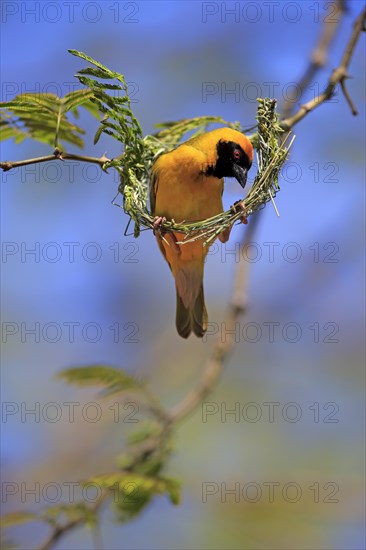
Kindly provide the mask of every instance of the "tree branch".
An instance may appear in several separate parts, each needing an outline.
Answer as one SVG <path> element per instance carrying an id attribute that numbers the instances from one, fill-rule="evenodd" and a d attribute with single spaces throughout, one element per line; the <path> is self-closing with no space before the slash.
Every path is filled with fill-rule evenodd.
<path id="1" fill-rule="evenodd" d="M 48 537 L 38 548 L 38 550 L 51 550 L 56 543 L 67 533 L 85 524 L 85 519 L 82 517 L 80 517 L 62 525 L 57 525 L 53 526 L 53 529 Z M 91 513 L 97 514 L 100 508 L 105 501 L 109 494 L 104 491 L 98 499 L 89 509 Z"/>
<path id="2" fill-rule="evenodd" d="M 41 546 L 39 546 L 39 550 L 49 550 L 57 543 L 59 539 L 67 533 L 80 526 L 84 525 L 84 518 L 79 518 L 79 519 L 71 521 L 63 526 L 59 526 L 55 527 L 49 536 Z"/>
<path id="3" fill-rule="evenodd" d="M 346 46 L 340 65 L 332 72 L 327 85 L 325 91 L 312 100 L 302 105 L 298 111 L 293 115 L 281 121 L 280 126 L 286 131 L 290 130 L 310 112 L 332 97 L 338 84 L 341 84 L 341 88 L 350 107 L 353 115 L 357 115 L 357 112 L 345 86 L 345 80 L 349 78 L 348 71 L 350 62 L 360 35 L 365 30 L 366 14 L 366 6 L 353 24 L 353 30 L 350 38 Z"/>
<path id="4" fill-rule="evenodd" d="M 47 162 L 57 160 L 76 160 L 82 162 L 94 163 L 99 165 L 102 168 L 105 163 L 111 161 L 104 154 L 99 158 L 79 155 L 68 153 L 62 151 L 57 147 L 52 155 L 17 161 L 6 161 L 0 162 L 0 168 L 4 171 L 8 171 L 15 168 L 27 165 L 32 164 Z"/>
<path id="5" fill-rule="evenodd" d="M 334 4 L 329 2 L 329 13 L 324 17 L 323 24 L 319 38 L 313 50 L 310 55 L 309 63 L 297 85 L 300 90 L 301 96 L 311 83 L 319 70 L 327 65 L 328 57 L 328 51 L 332 42 L 335 38 L 336 34 L 339 29 L 342 18 L 346 11 L 345 0 L 337 0 L 335 12 L 332 11 Z M 284 119 L 288 118 L 294 109 L 295 105 L 290 99 L 286 99 L 283 104 L 282 109 L 282 114 Z M 328 20 L 329 15 L 335 16 L 336 20 Z"/>

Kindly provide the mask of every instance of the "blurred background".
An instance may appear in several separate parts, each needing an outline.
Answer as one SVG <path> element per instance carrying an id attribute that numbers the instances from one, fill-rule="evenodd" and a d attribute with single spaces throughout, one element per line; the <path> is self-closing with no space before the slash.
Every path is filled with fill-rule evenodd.
<path id="1" fill-rule="evenodd" d="M 220 383 L 204 405 L 178 429 L 174 453 L 166 473 L 183 482 L 183 502 L 176 508 L 164 497 L 158 497 L 139 518 L 120 527 L 109 512 L 103 515 L 101 531 L 105 549 L 155 549 L 359 549 L 364 548 L 363 516 L 364 512 L 364 210 L 365 84 L 364 37 L 360 37 L 350 69 L 349 91 L 360 113 L 354 118 L 343 96 L 338 95 L 295 127 L 296 138 L 276 202 L 281 218 L 268 203 L 253 243 L 243 259 L 250 263 L 249 312 L 237 327 L 237 342 Z M 3 412 L 2 447 L 3 511 L 34 510 L 68 498 L 66 484 L 91 474 L 112 470 L 131 423 L 127 413 L 142 422 L 143 412 L 130 407 L 115 421 L 113 409 L 84 406 L 95 401 L 95 391 L 73 389 L 54 377 L 64 367 L 101 362 L 121 367 L 148 380 L 152 391 L 168 406 L 174 405 L 197 383 L 217 332 L 225 339 L 223 321 L 237 263 L 242 226 L 235 228 L 227 245 L 214 244 L 206 266 L 205 287 L 210 326 L 206 339 L 181 340 L 175 330 L 175 294 L 173 280 L 150 231 L 136 240 L 123 234 L 128 220 L 122 210 L 110 204 L 119 183 L 113 173 L 103 175 L 95 166 L 56 162 L 2 173 L 2 388 Z M 78 87 L 74 73 L 86 65 L 66 52 L 68 48 L 79 49 L 126 76 L 134 100 L 133 107 L 145 133 L 152 133 L 155 123 L 202 115 L 218 115 L 247 127 L 255 124 L 256 96 L 276 96 L 280 105 L 295 89 L 293 84 L 302 74 L 330 3 L 316 2 L 105 2 L 2 2 L 2 101 L 28 90 L 64 94 Z M 331 69 L 337 65 L 363 2 L 350 1 L 325 69 L 320 72 L 303 99 L 311 99 L 324 87 Z M 106 137 L 93 147 L 96 120 L 82 112 L 78 124 L 86 129 L 84 153 L 93 156 L 119 154 L 119 145 Z M 52 153 L 48 147 L 29 140 L 17 145 L 10 141 L 2 144 L 1 160 L 24 159 Z M 40 542 L 47 533 L 31 523 L 10 533 L 23 549 Z M 84 549 L 93 547 L 89 531 L 80 529 L 62 538 L 56 549 Z M 226 181 L 225 207 L 242 196 L 236 181 Z M 42 490 L 51 482 L 64 489 L 60 495 Z M 67 403 L 75 403 L 73 423 Z"/>

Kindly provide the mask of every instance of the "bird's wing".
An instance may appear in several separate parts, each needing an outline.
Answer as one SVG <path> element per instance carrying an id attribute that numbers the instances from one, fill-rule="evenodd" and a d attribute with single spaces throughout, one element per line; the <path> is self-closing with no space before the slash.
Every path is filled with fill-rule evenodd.
<path id="1" fill-rule="evenodd" d="M 168 259 L 166 253 L 165 249 L 163 245 L 162 239 L 161 237 L 157 235 L 156 238 L 156 240 L 160 250 L 162 253 L 165 259 L 168 264 L 170 269 L 172 269 L 172 268 Z"/>
<path id="2" fill-rule="evenodd" d="M 155 215 L 156 201 L 156 197 L 158 186 L 158 170 L 153 168 L 152 170 L 150 184 L 150 207 L 152 215 Z M 171 267 L 166 255 L 165 249 L 162 242 L 162 238 L 158 235 L 156 235 L 156 238 L 159 248 L 161 251 L 171 270 Z"/>

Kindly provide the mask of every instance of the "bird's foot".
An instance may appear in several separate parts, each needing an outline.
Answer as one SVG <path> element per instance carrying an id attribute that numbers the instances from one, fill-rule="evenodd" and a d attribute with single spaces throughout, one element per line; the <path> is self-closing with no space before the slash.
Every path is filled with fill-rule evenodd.
<path id="1" fill-rule="evenodd" d="M 218 237 L 221 243 L 224 243 L 228 241 L 229 239 L 232 227 L 231 225 L 229 228 L 227 228 L 218 235 Z"/>
<path id="2" fill-rule="evenodd" d="M 166 217 L 162 216 L 155 216 L 153 223 L 153 228 L 154 234 L 159 236 L 168 246 L 172 246 L 178 256 L 181 254 L 181 247 L 177 243 L 175 236 L 172 232 L 168 231 L 163 232 L 161 225 L 166 222 Z"/>
<path id="3" fill-rule="evenodd" d="M 162 216 L 155 216 L 153 221 L 153 225 L 154 235 L 156 231 L 157 232 L 160 234 L 161 234 L 162 230 L 161 228 L 162 224 L 166 222 L 166 217 Z"/>
<path id="4" fill-rule="evenodd" d="M 247 211 L 242 201 L 236 201 L 230 208 L 231 211 L 235 214 L 239 212 L 240 211 L 242 211 L 242 215 L 240 216 L 239 221 L 241 223 L 247 224 L 248 223 L 247 216 Z M 229 239 L 232 228 L 232 224 L 231 226 L 227 228 L 219 234 L 218 239 L 223 243 L 227 242 Z"/>
<path id="5" fill-rule="evenodd" d="M 242 214 L 239 219 L 240 223 L 248 224 L 247 216 L 248 214 L 246 209 L 242 201 L 238 200 L 240 201 L 236 201 L 230 208 L 233 212 L 234 213 L 238 213 L 241 209 L 242 213 Z"/>

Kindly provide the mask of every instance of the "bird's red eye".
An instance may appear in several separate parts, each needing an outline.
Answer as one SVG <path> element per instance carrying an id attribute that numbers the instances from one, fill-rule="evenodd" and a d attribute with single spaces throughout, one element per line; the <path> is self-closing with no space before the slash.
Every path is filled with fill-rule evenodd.
<path id="1" fill-rule="evenodd" d="M 236 161 L 240 159 L 240 151 L 237 149 L 235 149 L 233 153 L 234 160 L 236 160 Z"/>

